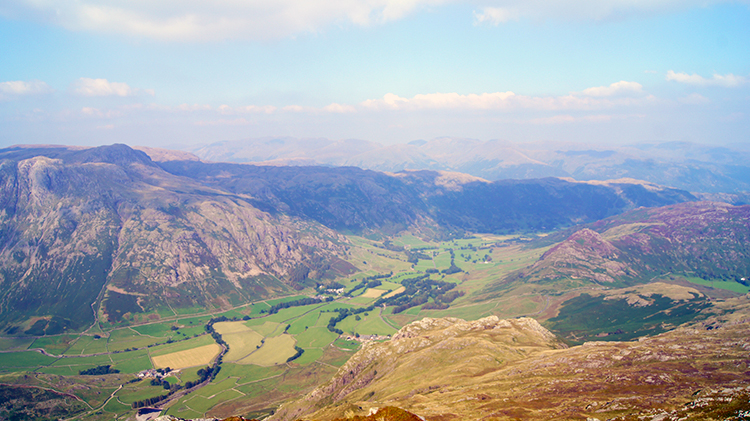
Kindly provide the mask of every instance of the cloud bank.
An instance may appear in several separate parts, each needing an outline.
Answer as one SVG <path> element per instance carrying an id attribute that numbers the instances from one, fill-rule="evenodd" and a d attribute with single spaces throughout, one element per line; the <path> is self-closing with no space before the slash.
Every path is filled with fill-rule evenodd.
<path id="1" fill-rule="evenodd" d="M 395 21 L 417 12 L 450 3 L 463 4 L 474 9 L 474 24 L 498 25 L 523 18 L 540 19 L 561 19 L 578 21 L 595 20 L 616 20 L 629 17 L 683 10 L 723 3 L 748 3 L 748 0 L 560 0 L 552 2 L 545 0 L 273 0 L 207 0 L 203 1 L 161 0 L 157 2 L 117 0 L 5 0 L 0 6 L 0 14 L 10 18 L 46 22 L 72 30 L 126 35 L 168 41 L 212 41 L 230 39 L 277 39 L 303 33 L 317 33 L 333 25 L 348 25 L 367 26 Z M 467 23 L 472 16 L 466 15 Z"/>
<path id="2" fill-rule="evenodd" d="M 32 80 L 30 81 L 9 81 L 0 83 L 0 100 L 29 95 L 34 95 L 48 93 L 52 92 L 52 90 L 45 82 L 37 80 Z"/>
<path id="3" fill-rule="evenodd" d="M 732 88 L 744 85 L 748 82 L 748 79 L 742 76 L 737 76 L 730 73 L 726 75 L 715 74 L 710 78 L 708 79 L 696 74 L 679 73 L 669 70 L 666 77 L 666 81 L 674 81 L 687 84 L 701 86 L 715 86 Z"/>
<path id="4" fill-rule="evenodd" d="M 106 79 L 94 79 L 82 77 L 77 80 L 71 87 L 73 92 L 78 95 L 91 97 L 104 96 L 118 96 L 123 97 L 134 96 L 143 93 L 154 95 L 154 91 L 149 89 L 144 90 L 140 89 L 134 89 L 125 83 L 117 82 L 110 82 Z"/>
<path id="5" fill-rule="evenodd" d="M 590 110 L 610 108 L 616 106 L 625 106 L 641 104 L 655 100 L 654 96 L 646 95 L 642 90 L 642 85 L 636 82 L 620 81 L 607 86 L 587 88 L 581 92 L 573 92 L 567 95 L 542 97 L 534 96 L 518 95 L 511 91 L 476 94 L 440 93 L 418 94 L 411 98 L 404 98 L 392 93 L 388 93 L 381 99 L 372 99 L 361 102 L 360 106 L 366 109 L 387 110 L 451 109 L 456 110 L 500 110 L 507 111 L 517 109 L 548 110 Z"/>

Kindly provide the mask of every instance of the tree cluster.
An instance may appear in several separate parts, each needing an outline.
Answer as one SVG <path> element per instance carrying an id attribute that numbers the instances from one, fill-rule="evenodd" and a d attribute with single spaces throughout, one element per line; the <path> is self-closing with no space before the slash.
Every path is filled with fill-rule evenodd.
<path id="1" fill-rule="evenodd" d="M 350 297 L 356 291 L 360 289 L 374 288 L 378 286 L 382 285 L 382 279 L 390 278 L 393 274 L 392 271 L 387 274 L 376 275 L 365 278 L 351 290 L 346 292 L 344 295 Z"/>
<path id="2" fill-rule="evenodd" d="M 456 285 L 450 282 L 435 280 L 430 279 L 429 274 L 403 280 L 401 285 L 406 288 L 403 292 L 387 298 L 382 298 L 375 302 L 375 307 L 384 304 L 395 306 L 393 313 L 399 313 L 409 308 L 425 304 L 426 308 L 441 309 L 448 308 L 449 304 L 457 298 L 463 295 L 463 292 L 453 290 Z"/>
<path id="3" fill-rule="evenodd" d="M 453 250 L 454 249 L 449 249 L 450 254 L 451 258 L 451 263 L 449 268 L 442 271 L 443 274 L 451 274 L 458 273 L 463 271 L 462 269 L 455 265 L 455 254 Z"/>
<path id="4" fill-rule="evenodd" d="M 285 302 L 274 304 L 268 311 L 269 314 L 275 314 L 281 309 L 299 306 L 304 306 L 314 304 L 322 303 L 324 300 L 317 298 L 309 298 L 304 298 Z M 325 301 L 331 301 L 334 299 L 332 297 L 328 297 Z"/>
<path id="5" fill-rule="evenodd" d="M 79 375 L 92 375 L 90 376 L 99 375 L 119 373 L 119 370 L 111 368 L 111 365 L 102 365 L 96 367 L 79 371 Z"/>
<path id="6" fill-rule="evenodd" d="M 298 358 L 304 353 L 304 349 L 301 348 L 295 345 L 294 347 L 296 351 L 296 352 L 293 356 L 289 357 L 286 361 L 287 363 L 292 361 Z"/>

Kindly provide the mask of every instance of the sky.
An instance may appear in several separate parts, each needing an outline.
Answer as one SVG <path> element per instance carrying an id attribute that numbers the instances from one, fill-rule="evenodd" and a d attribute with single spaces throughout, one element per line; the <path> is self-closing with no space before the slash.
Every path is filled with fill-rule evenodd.
<path id="1" fill-rule="evenodd" d="M 485 140 L 582 142 L 603 147 L 646 142 L 686 141 L 714 145 L 749 145 L 750 136 L 750 1 L 710 0 L 284 0 L 3 0 L 0 4 L 0 148 L 16 144 L 98 145 L 116 143 L 160 147 L 186 147 L 220 141 L 273 136 L 365 140 L 391 144 L 448 136 Z"/>

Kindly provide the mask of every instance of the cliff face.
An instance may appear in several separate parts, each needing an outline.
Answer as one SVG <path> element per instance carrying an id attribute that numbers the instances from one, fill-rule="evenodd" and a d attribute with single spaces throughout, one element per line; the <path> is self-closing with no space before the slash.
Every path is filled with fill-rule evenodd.
<path id="1" fill-rule="evenodd" d="M 13 156 L 0 156 L 0 321 L 0 325 L 22 324 L 16 333 L 41 316 L 48 326 L 36 326 L 49 334 L 80 327 L 95 320 L 92 305 L 99 297 L 104 303 L 100 312 L 104 321 L 114 322 L 175 307 L 210 306 L 220 307 L 295 289 L 309 276 L 322 277 L 327 273 L 352 271 L 353 267 L 341 259 L 348 248 L 346 238 L 316 223 L 261 211 L 251 205 L 250 198 L 206 187 L 163 171 L 144 154 L 126 147 L 117 146 L 84 150 L 55 150 L 45 156 L 26 150 Z"/>

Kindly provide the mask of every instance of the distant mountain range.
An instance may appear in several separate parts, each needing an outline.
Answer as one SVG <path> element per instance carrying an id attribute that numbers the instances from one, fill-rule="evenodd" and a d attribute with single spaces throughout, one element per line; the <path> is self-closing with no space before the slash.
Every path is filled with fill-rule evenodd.
<path id="1" fill-rule="evenodd" d="M 695 200 L 695 196 L 685 191 L 625 180 L 619 180 L 603 183 L 583 183 L 551 178 L 531 180 L 503 180 L 491 182 L 462 174 L 433 171 L 407 171 L 390 174 L 350 167 L 324 167 L 260 166 L 218 163 L 211 164 L 192 161 L 170 161 L 159 164 L 168 172 L 222 190 L 251 197 L 253 205 L 265 211 L 287 213 L 298 217 L 311 219 L 343 232 L 392 234 L 407 228 L 420 230 L 427 235 L 461 235 L 465 232 L 511 233 L 548 231 L 575 224 L 590 222 L 642 206 L 658 206 Z"/>
<path id="2" fill-rule="evenodd" d="M 186 159 L 185 155 L 151 151 L 165 161 L 156 163 L 146 153 L 121 145 L 92 148 L 46 147 L 16 147 L 0 150 L 0 328 L 11 334 L 26 331 L 51 334 L 82 327 L 97 320 L 113 324 L 140 320 L 150 314 L 172 314 L 178 308 L 224 308 L 251 300 L 293 292 L 317 281 L 359 270 L 348 260 L 348 233 L 381 235 L 407 230 L 429 237 L 461 236 L 468 232 L 510 233 L 548 231 L 575 224 L 592 222 L 642 206 L 658 206 L 695 200 L 688 192 L 647 184 L 626 182 L 584 183 L 552 179 L 489 182 L 466 175 L 432 171 L 403 172 L 393 175 L 355 168 L 254 166 L 237 164 L 210 164 Z"/>
<path id="3" fill-rule="evenodd" d="M 681 189 L 696 193 L 729 193 L 741 195 L 722 199 L 736 204 L 747 202 L 750 189 L 750 151 L 680 142 L 609 147 L 557 142 L 517 143 L 496 140 L 490 141 L 456 138 L 443 138 L 414 141 L 407 144 L 388 145 L 358 140 L 345 140 L 282 138 L 261 138 L 244 140 L 219 142 L 189 149 L 192 153 L 204 160 L 217 162 L 260 163 L 271 165 L 311 165 L 350 166 L 388 172 L 407 170 L 439 170 L 459 172 L 490 180 L 513 179 L 531 179 L 549 177 L 570 177 L 580 181 L 632 178 Z"/>

